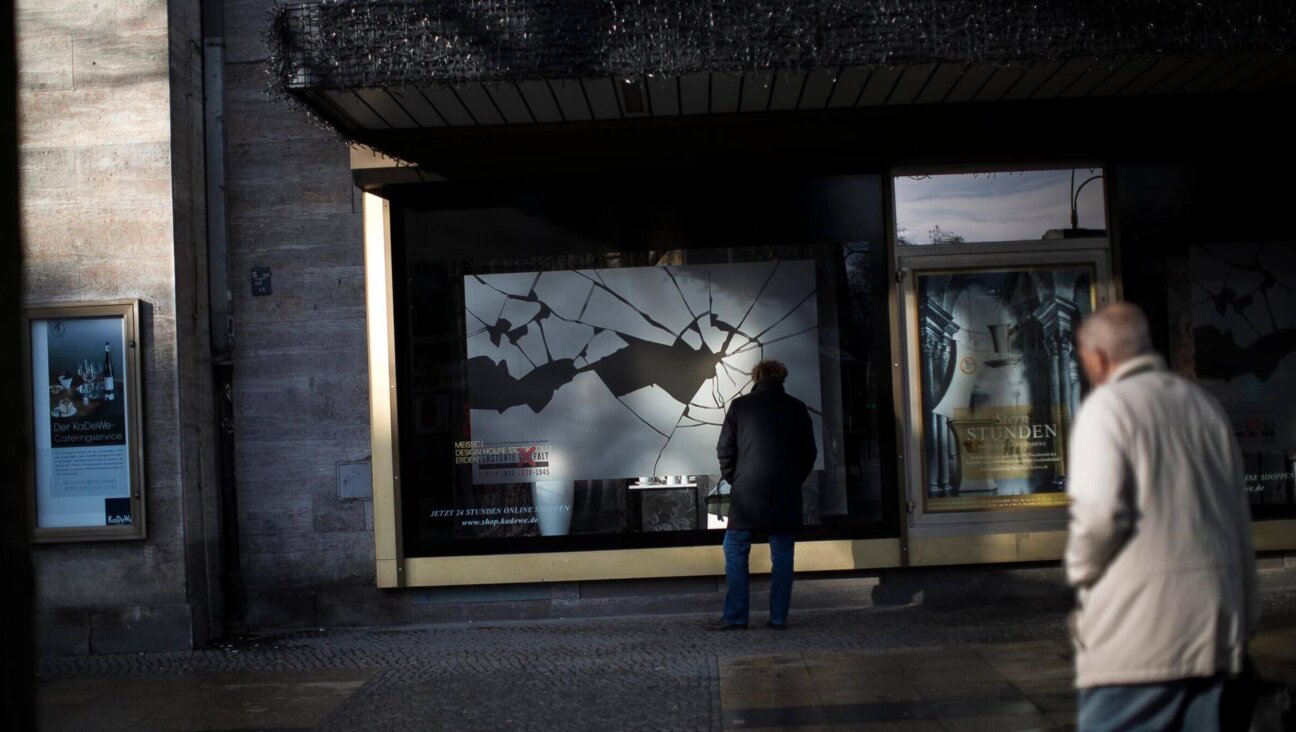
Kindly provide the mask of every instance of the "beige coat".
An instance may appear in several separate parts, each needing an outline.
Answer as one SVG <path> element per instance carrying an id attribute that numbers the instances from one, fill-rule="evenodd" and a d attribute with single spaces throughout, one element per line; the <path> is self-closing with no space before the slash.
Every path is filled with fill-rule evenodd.
<path id="1" fill-rule="evenodd" d="M 1249 509 L 1241 454 L 1228 420 L 1218 402 L 1199 387 L 1166 371 L 1159 356 L 1142 356 L 1121 364 L 1112 380 L 1092 392 L 1077 415 L 1069 444 L 1068 492 L 1072 500 L 1065 563 L 1069 583 L 1078 588 L 1078 608 L 1072 619 L 1078 687 L 1154 682 L 1240 671 L 1245 645 L 1257 622 L 1259 610 Z"/>

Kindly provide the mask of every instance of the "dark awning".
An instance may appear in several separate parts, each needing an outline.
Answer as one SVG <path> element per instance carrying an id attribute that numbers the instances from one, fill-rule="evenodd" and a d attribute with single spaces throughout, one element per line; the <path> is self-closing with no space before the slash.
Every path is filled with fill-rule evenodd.
<path id="1" fill-rule="evenodd" d="M 1193 1 L 1179 0 L 1100 0 L 1041 2 L 1006 0 L 888 0 L 884 1 L 768 0 L 327 0 L 278 7 L 270 34 L 272 86 L 348 138 L 400 156 L 417 143 L 415 135 L 436 137 L 456 130 L 578 123 L 733 115 L 756 118 L 772 113 L 847 110 L 876 115 L 894 107 L 977 102 L 1013 102 L 1030 106 L 1037 100 L 1119 99 L 1296 90 L 1296 4 L 1286 0 Z"/>
<path id="2" fill-rule="evenodd" d="M 273 85 L 307 104 L 340 131 L 539 123 L 700 114 L 719 114 L 903 104 L 1280 89 L 1296 85 L 1296 4 L 1281 0 L 1200 3 L 1177 0 L 1042 2 L 991 0 L 890 0 L 886 2 L 830 2 L 814 0 L 425 0 L 380 2 L 328 0 L 278 8 L 271 33 Z"/>

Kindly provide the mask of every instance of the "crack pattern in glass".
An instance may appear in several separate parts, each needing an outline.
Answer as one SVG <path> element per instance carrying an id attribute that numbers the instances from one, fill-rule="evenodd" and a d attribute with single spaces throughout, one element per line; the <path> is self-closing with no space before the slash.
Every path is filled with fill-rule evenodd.
<path id="1" fill-rule="evenodd" d="M 710 474 L 716 470 L 715 446 L 728 404 L 750 388 L 750 368 L 763 359 L 780 359 L 790 368 L 787 390 L 810 407 L 817 437 L 822 434 L 817 304 L 814 261 L 795 261 L 472 275 L 464 277 L 472 440 L 493 444 L 549 444 L 549 480 L 614 478 L 624 476 Z M 490 481 L 478 473 L 475 482 Z"/>
<path id="2" fill-rule="evenodd" d="M 1243 376 L 1251 376 L 1260 382 L 1268 382 L 1279 369 L 1283 360 L 1296 353 L 1296 257 L 1290 245 L 1250 245 L 1195 246 L 1192 251 L 1193 303 L 1198 377 L 1228 381 Z"/>

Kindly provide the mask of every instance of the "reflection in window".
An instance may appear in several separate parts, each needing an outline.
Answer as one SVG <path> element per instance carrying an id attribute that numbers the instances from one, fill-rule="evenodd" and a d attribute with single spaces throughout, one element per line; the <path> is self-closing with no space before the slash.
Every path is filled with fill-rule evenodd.
<path id="1" fill-rule="evenodd" d="M 1296 506 L 1296 412 L 1291 406 L 1296 400 L 1296 245 L 1289 241 L 1192 246 L 1189 250 L 1194 373 L 1201 384 L 1219 399 L 1231 421 L 1244 456 L 1247 488 L 1255 516 L 1264 518 L 1268 509 Z"/>
<path id="2" fill-rule="evenodd" d="M 1092 237 L 1105 235 L 1106 224 L 1102 170 L 1098 168 L 1069 169 L 898 176 L 894 179 L 897 245 L 904 246 Z"/>

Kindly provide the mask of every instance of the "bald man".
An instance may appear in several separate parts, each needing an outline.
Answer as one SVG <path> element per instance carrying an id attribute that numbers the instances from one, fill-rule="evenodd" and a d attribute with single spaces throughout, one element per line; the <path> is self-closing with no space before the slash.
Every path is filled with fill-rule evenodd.
<path id="1" fill-rule="evenodd" d="M 1097 312 L 1083 323 L 1076 338 L 1081 364 L 1093 388 L 1076 417 L 1070 441 L 1068 483 L 1071 506 L 1065 564 L 1068 581 L 1077 588 L 1077 608 L 1072 619 L 1081 730 L 1221 729 L 1221 697 L 1226 677 L 1241 672 L 1246 643 L 1255 628 L 1259 611 L 1249 510 L 1242 458 L 1229 421 L 1218 402 L 1199 387 L 1170 373 L 1153 349 L 1146 317 L 1136 306 L 1119 302 Z"/>

